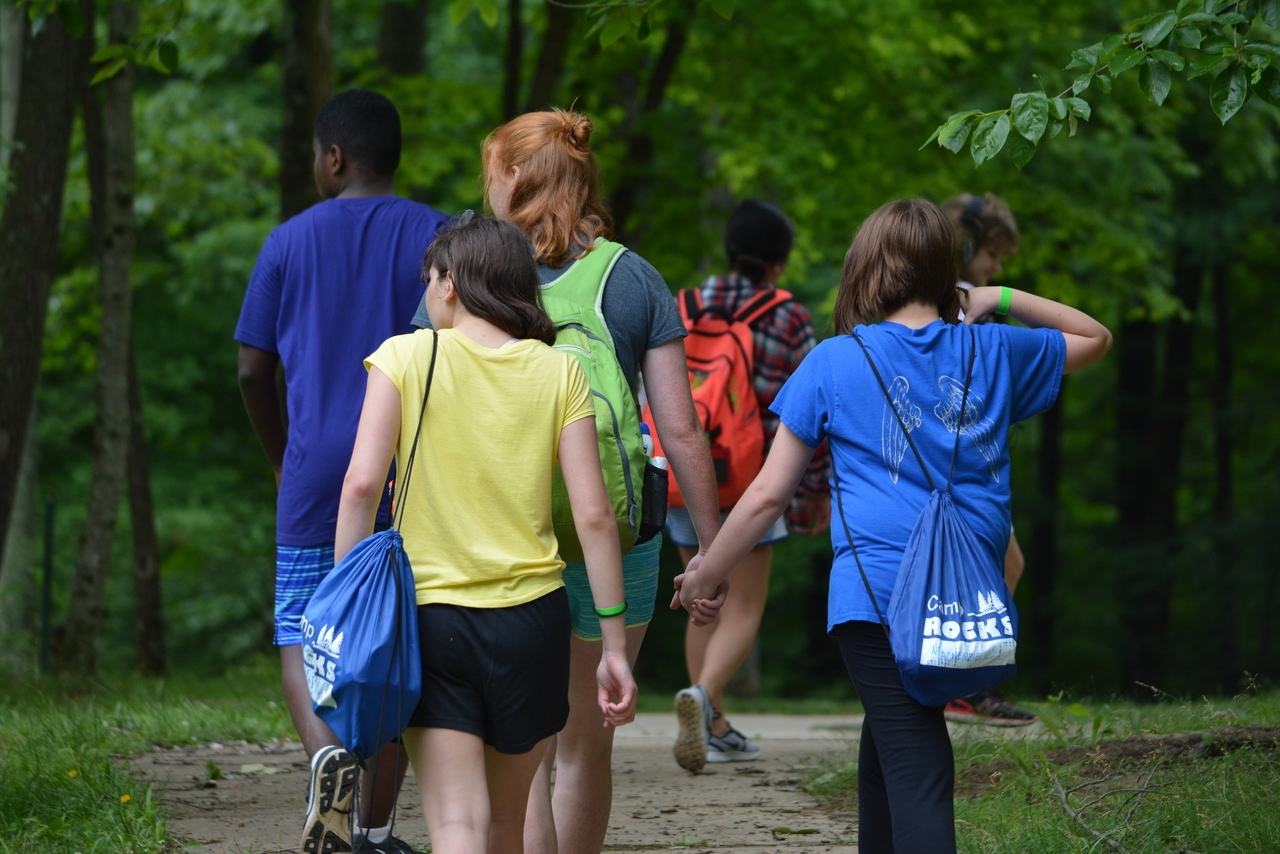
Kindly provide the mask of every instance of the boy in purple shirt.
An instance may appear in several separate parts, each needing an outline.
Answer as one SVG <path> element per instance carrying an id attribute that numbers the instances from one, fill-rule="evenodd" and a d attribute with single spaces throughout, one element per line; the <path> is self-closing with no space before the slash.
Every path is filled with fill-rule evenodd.
<path id="1" fill-rule="evenodd" d="M 239 383 L 248 414 L 278 481 L 277 556 L 274 644 L 280 648 L 284 693 L 289 712 L 313 764 L 302 851 L 410 852 L 411 848 L 390 835 L 389 818 L 395 794 L 398 743 L 387 746 L 370 765 L 354 840 L 348 822 L 357 774 L 355 761 L 313 711 L 301 648 L 300 617 L 313 592 L 334 564 L 333 543 L 342 482 L 351 456 L 366 383 L 363 359 L 391 336 L 412 332 L 410 321 L 423 290 L 420 280 L 421 259 L 445 217 L 428 206 L 394 196 L 394 174 L 400 160 L 401 136 L 399 114 L 387 98 L 367 90 L 350 90 L 334 96 L 321 108 L 315 123 L 315 177 L 324 200 L 274 229 L 264 244 L 249 283 L 235 336 L 239 344 Z M 284 365 L 288 426 L 282 416 L 275 380 L 278 365 Z M 386 523 L 388 502 L 384 498 L 378 523 Z M 408 760 L 401 755 L 397 766 L 402 773 Z"/>

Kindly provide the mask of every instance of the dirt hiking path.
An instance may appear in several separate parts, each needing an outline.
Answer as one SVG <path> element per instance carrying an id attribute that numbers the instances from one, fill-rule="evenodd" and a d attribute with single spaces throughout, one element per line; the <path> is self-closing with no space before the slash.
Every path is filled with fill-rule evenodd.
<path id="1" fill-rule="evenodd" d="M 801 769 L 824 759 L 841 758 L 857 745 L 861 716 L 734 715 L 733 724 L 762 745 L 760 761 L 712 765 L 696 776 L 678 767 L 670 753 L 677 729 L 674 714 L 643 714 L 618 732 L 613 759 L 615 792 L 605 851 L 620 852 L 676 849 L 699 854 L 741 851 L 756 854 L 857 854 L 855 824 L 824 812 L 811 797 L 798 789 Z M 130 760 L 133 768 L 157 784 L 157 793 L 172 833 L 202 854 L 283 853 L 296 851 L 304 812 L 308 760 L 297 742 L 236 743 L 158 749 Z M 410 772 L 399 802 L 396 834 L 425 850 L 429 842 L 422 818 L 419 795 Z M 229 779 L 211 780 L 206 772 L 210 761 Z M 953 737 L 967 730 L 976 735 L 986 727 L 953 727 Z M 1021 729 L 1020 736 L 1040 726 Z"/>

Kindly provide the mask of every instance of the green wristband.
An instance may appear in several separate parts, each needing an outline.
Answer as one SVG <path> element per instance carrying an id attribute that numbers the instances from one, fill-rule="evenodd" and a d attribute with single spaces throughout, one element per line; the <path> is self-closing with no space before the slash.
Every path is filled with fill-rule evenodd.
<path id="1" fill-rule="evenodd" d="M 1001 286 L 1001 292 L 999 304 L 995 313 L 1002 315 L 1007 315 L 1010 309 L 1012 300 L 1013 293 L 1012 289 L 1006 286 Z"/>
<path id="2" fill-rule="evenodd" d="M 627 609 L 627 604 L 625 601 L 618 605 L 604 609 L 598 608 L 593 609 L 598 618 L 605 619 L 623 615 Z"/>

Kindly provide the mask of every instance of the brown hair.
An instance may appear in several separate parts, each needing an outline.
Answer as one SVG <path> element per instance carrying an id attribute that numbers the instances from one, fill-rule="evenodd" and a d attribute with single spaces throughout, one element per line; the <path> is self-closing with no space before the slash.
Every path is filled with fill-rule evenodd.
<path id="1" fill-rule="evenodd" d="M 556 327 L 542 306 L 540 280 L 524 234 L 515 225 L 489 217 L 476 218 L 440 234 L 426 251 L 421 272 L 426 282 L 433 267 L 439 277 L 451 272 L 459 300 L 469 312 L 495 325 L 514 337 L 540 340 L 549 345 L 555 343 Z"/>
<path id="2" fill-rule="evenodd" d="M 524 231 L 533 247 L 535 261 L 558 268 L 590 251 L 597 237 L 612 237 L 612 221 L 599 196 L 599 168 L 588 142 L 594 127 L 588 118 L 578 113 L 555 109 L 521 115 L 494 130 L 483 143 L 482 156 L 486 199 L 494 172 L 519 166 L 521 174 L 512 194 L 508 219 Z"/>
<path id="3" fill-rule="evenodd" d="M 838 334 L 849 334 L 855 326 L 881 318 L 913 302 L 936 305 L 942 318 L 949 323 L 957 322 L 959 306 L 956 284 L 958 278 L 953 229 L 950 222 L 934 204 L 922 198 L 890 202 L 871 214 L 859 228 L 846 255 L 831 323 Z"/>
<path id="4" fill-rule="evenodd" d="M 1020 234 L 1016 220 L 1008 204 L 991 192 L 987 192 L 980 197 L 966 192 L 953 197 L 942 204 L 941 208 L 951 221 L 955 229 L 962 276 L 967 277 L 966 267 L 978 250 L 985 247 L 998 254 L 1015 254 L 1020 248 Z"/>

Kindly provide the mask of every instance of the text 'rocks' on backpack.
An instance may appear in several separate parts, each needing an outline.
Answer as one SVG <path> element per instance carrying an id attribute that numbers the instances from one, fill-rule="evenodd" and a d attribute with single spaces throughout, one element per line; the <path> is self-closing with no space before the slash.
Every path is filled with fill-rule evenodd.
<path id="1" fill-rule="evenodd" d="M 763 290 L 734 313 L 703 304 L 700 288 L 682 289 L 678 298 L 681 315 L 689 334 L 685 341 L 689 379 L 695 406 L 708 441 L 715 469 L 720 508 L 736 504 L 763 465 L 764 432 L 753 381 L 754 353 L 752 325 L 780 305 L 794 299 L 788 291 L 770 288 Z M 669 502 L 676 506 L 686 506 L 674 477 L 670 481 Z M 660 438 L 653 424 L 651 412 L 646 407 L 645 416 L 658 444 L 655 453 L 661 455 Z"/>

